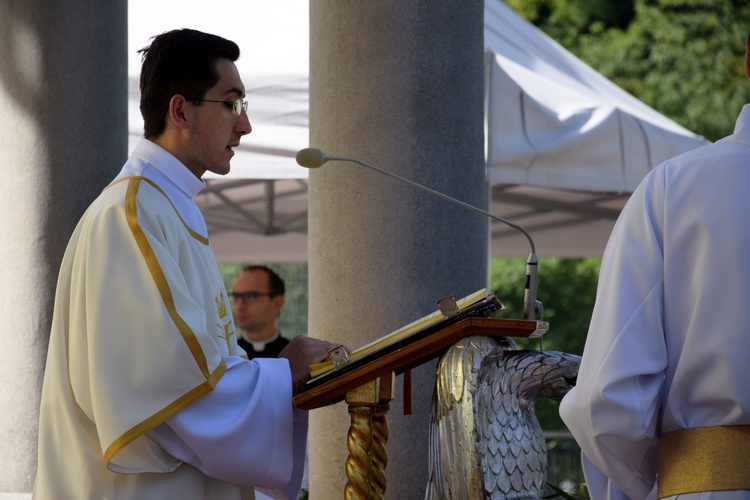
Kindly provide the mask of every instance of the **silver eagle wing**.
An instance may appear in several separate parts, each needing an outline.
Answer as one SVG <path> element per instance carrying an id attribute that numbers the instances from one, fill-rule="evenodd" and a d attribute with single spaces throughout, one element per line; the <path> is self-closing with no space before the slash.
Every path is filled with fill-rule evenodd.
<path id="1" fill-rule="evenodd" d="M 543 432 L 534 412 L 534 403 L 541 397 L 560 400 L 575 383 L 581 357 L 554 351 L 496 351 L 486 356 L 480 368 L 474 404 L 476 416 L 477 448 L 485 498 L 500 499 L 538 499 L 543 497 L 546 482 L 547 462 L 546 444 Z"/>
<path id="2" fill-rule="evenodd" d="M 480 470 L 480 459 L 476 451 L 477 434 L 475 428 L 474 399 L 479 371 L 484 358 L 495 349 L 514 349 L 515 345 L 511 339 L 473 336 L 462 339 L 449 348 L 438 363 L 435 390 L 433 397 L 430 418 L 429 443 L 429 477 L 425 495 L 425 500 L 454 499 L 467 500 L 484 498 L 482 485 L 483 479 Z"/>

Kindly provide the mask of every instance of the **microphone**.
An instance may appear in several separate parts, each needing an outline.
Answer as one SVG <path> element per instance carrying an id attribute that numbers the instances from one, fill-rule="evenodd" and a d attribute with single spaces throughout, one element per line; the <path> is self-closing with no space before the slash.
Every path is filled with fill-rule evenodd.
<path id="1" fill-rule="evenodd" d="M 306 148 L 299 151 L 296 156 L 296 160 L 299 165 L 308 168 L 319 168 L 331 158 L 328 156 L 319 149 L 313 148 Z"/>
<path id="2" fill-rule="evenodd" d="M 406 183 L 433 195 L 503 223 L 522 232 L 530 244 L 531 252 L 527 260 L 526 269 L 526 278 L 524 298 L 524 318 L 530 320 L 536 320 L 536 312 L 540 312 L 540 321 L 543 315 L 543 304 L 536 299 L 537 293 L 537 277 L 538 261 L 533 240 L 527 230 L 515 222 L 497 216 L 408 179 L 363 161 L 355 158 L 330 156 L 316 148 L 306 148 L 299 151 L 296 156 L 296 160 L 299 165 L 306 168 L 319 168 L 329 161 L 347 161 L 359 164 Z"/>

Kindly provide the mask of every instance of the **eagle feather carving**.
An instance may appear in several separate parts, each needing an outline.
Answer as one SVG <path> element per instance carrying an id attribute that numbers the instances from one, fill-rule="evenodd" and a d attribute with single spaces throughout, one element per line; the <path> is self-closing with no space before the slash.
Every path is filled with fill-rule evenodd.
<path id="1" fill-rule="evenodd" d="M 542 498 L 546 482 L 547 456 L 544 435 L 534 412 L 534 403 L 541 397 L 560 400 L 575 383 L 581 357 L 554 351 L 517 350 L 512 339 L 475 336 L 463 339 L 452 346 L 438 363 L 436 385 L 431 411 L 429 456 L 430 474 L 425 496 L 425 500 L 460 499 L 529 499 Z"/>

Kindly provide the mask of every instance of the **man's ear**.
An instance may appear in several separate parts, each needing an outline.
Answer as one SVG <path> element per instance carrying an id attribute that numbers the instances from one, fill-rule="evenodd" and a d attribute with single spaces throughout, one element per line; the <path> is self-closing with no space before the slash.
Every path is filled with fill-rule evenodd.
<path id="1" fill-rule="evenodd" d="M 274 296 L 273 302 L 274 300 L 274 307 L 276 310 L 276 316 L 278 317 L 285 303 L 285 296 L 283 295 L 279 295 L 275 297 Z"/>
<path id="2" fill-rule="evenodd" d="M 745 69 L 746 75 L 749 79 L 750 77 L 750 39 L 746 39 L 745 42 L 746 49 L 745 60 Z"/>
<path id="3" fill-rule="evenodd" d="M 176 94 L 170 100 L 167 119 L 177 127 L 181 129 L 187 129 L 189 117 L 188 102 L 182 95 Z"/>

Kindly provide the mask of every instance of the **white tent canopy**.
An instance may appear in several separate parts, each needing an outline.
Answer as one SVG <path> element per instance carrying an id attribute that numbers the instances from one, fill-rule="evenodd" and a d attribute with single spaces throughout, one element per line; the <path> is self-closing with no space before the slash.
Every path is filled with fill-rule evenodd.
<path id="1" fill-rule="evenodd" d="M 657 112 L 618 87 L 568 52 L 534 26 L 521 18 L 500 1 L 487 0 L 485 8 L 485 45 L 487 52 L 487 163 L 489 180 L 509 184 L 523 184 L 561 189 L 632 192 L 647 172 L 656 164 L 703 143 L 702 139 Z"/>
<path id="2" fill-rule="evenodd" d="M 521 223 L 533 235 L 540 256 L 601 256 L 616 218 L 630 194 L 649 170 L 662 161 L 704 144 L 704 140 L 658 113 L 618 87 L 571 54 L 499 0 L 485 0 L 486 89 L 487 177 L 492 185 L 492 211 Z M 529 250 L 526 241 L 515 232 L 497 225 L 492 226 L 492 255 L 523 255 Z"/>
<path id="3" fill-rule="evenodd" d="M 492 185 L 492 213 L 520 222 L 532 233 L 540 256 L 600 256 L 616 217 L 628 195 L 650 168 L 670 157 L 703 144 L 703 139 L 675 124 L 609 82 L 498 0 L 485 0 L 485 44 L 487 52 L 487 177 Z M 304 0 L 281 2 L 254 2 L 214 0 L 212 10 L 222 16 L 203 16 L 199 0 L 129 0 L 130 148 L 143 133 L 138 104 L 138 74 L 141 66 L 135 50 L 147 44 L 150 36 L 179 26 L 192 27 L 221 35 L 238 42 L 243 53 L 237 65 L 246 86 L 253 132 L 243 140 L 227 177 L 207 177 L 210 186 L 197 198 L 206 218 L 217 257 L 224 261 L 303 261 L 307 259 L 307 170 L 296 165 L 294 158 L 297 151 L 308 146 L 308 2 Z M 492 227 L 492 255 L 528 255 L 528 243 L 520 233 L 495 222 Z"/>

